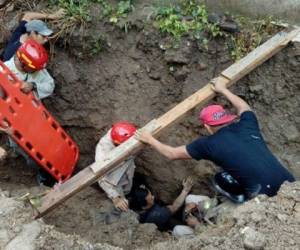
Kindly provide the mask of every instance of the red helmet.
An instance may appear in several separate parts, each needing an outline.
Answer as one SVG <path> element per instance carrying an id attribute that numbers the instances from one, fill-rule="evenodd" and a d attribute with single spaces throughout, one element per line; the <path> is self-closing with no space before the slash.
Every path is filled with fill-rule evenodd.
<path id="1" fill-rule="evenodd" d="M 114 143 L 118 145 L 124 142 L 132 136 L 133 136 L 136 130 L 136 127 L 132 124 L 128 122 L 124 121 L 123 121 L 121 122 L 120 122 L 113 124 L 111 132 L 111 138 Z"/>
<path id="2" fill-rule="evenodd" d="M 21 45 L 17 51 L 17 56 L 21 63 L 33 70 L 39 70 L 43 69 L 47 66 L 48 58 L 48 54 L 44 47 L 33 39 L 28 39 L 26 42 Z"/>

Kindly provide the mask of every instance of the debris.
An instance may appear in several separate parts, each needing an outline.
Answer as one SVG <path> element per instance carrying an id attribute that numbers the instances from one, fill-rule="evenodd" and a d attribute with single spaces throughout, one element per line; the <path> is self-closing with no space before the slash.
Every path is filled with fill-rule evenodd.
<path id="1" fill-rule="evenodd" d="M 164 55 L 165 60 L 169 63 L 186 64 L 187 64 L 190 62 L 191 58 L 192 48 L 188 46 L 184 46 L 177 49 L 172 49 L 166 50 L 166 51 Z"/>
<path id="2" fill-rule="evenodd" d="M 297 140 L 300 136 L 300 134 L 298 130 L 293 124 L 288 124 L 290 125 L 283 125 L 282 128 L 282 132 L 284 136 L 287 140 L 289 142 L 297 141 Z"/>
<path id="3" fill-rule="evenodd" d="M 187 77 L 190 72 L 189 68 L 188 67 L 184 65 L 184 66 L 178 69 L 174 72 L 174 76 L 176 80 L 176 81 L 180 82 L 183 82 Z"/>
<path id="4" fill-rule="evenodd" d="M 262 234 L 249 227 L 246 227 L 240 232 L 244 235 L 243 242 L 245 249 L 250 250 L 260 250 L 264 249 L 265 243 L 265 236 Z"/>
<path id="5" fill-rule="evenodd" d="M 218 25 L 220 28 L 221 29 L 227 32 L 234 33 L 239 32 L 240 29 L 239 28 L 238 24 L 229 16 L 222 13 L 212 13 L 208 15 L 208 21 L 211 23 Z"/>

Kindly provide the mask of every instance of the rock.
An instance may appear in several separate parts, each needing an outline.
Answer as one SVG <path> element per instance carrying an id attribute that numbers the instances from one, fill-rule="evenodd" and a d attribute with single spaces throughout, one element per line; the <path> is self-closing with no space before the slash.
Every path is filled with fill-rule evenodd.
<path id="1" fill-rule="evenodd" d="M 176 81 L 181 82 L 183 82 L 187 77 L 190 72 L 189 68 L 185 66 L 183 66 L 183 67 L 175 71 L 174 76 L 176 80 Z"/>
<path id="2" fill-rule="evenodd" d="M 300 134 L 297 128 L 293 125 L 287 125 L 285 126 L 286 125 L 282 126 L 282 131 L 283 135 L 287 140 L 289 142 L 297 141 L 298 137 L 299 139 Z"/>
<path id="3" fill-rule="evenodd" d="M 251 214 L 251 218 L 253 221 L 257 223 L 258 222 L 259 222 L 263 219 L 263 215 L 259 213 L 255 212 Z"/>
<path id="4" fill-rule="evenodd" d="M 4 229 L 3 229 L 1 230 L 0 231 L 0 246 L 4 246 L 5 245 L 9 242 L 10 238 L 8 231 Z"/>
<path id="5" fill-rule="evenodd" d="M 199 63 L 197 69 L 198 67 L 198 70 L 202 71 L 207 69 L 208 65 L 207 67 L 207 64 L 203 63 Z"/>
<path id="6" fill-rule="evenodd" d="M 187 64 L 190 62 L 191 58 L 192 51 L 190 46 L 185 46 L 178 49 L 170 49 L 165 52 L 164 56 L 165 60 L 169 63 Z"/>
<path id="7" fill-rule="evenodd" d="M 208 21 L 211 23 L 218 25 L 220 29 L 231 33 L 239 32 L 240 29 L 239 28 L 238 24 L 229 16 L 225 15 L 222 13 L 210 13 L 208 16 Z"/>
<path id="8" fill-rule="evenodd" d="M 2 191 L 1 193 L 1 197 L 10 197 L 10 193 L 7 189 L 6 191 Z"/>
<path id="9" fill-rule="evenodd" d="M 249 87 L 250 91 L 254 92 L 258 92 L 262 90 L 263 90 L 263 85 L 261 84 L 256 84 L 258 85 L 250 86 Z"/>
<path id="10" fill-rule="evenodd" d="M 297 220 L 300 221 L 300 204 L 299 203 L 295 205 L 294 210 L 294 215 Z"/>
<path id="11" fill-rule="evenodd" d="M 149 72 L 148 70 L 148 75 L 151 79 L 155 80 L 159 80 L 161 79 L 161 75 L 163 71 L 164 67 L 161 65 L 157 63 L 153 63 L 149 69 L 148 67 Z"/>
<path id="12" fill-rule="evenodd" d="M 243 240 L 244 248 L 248 250 L 259 250 L 264 249 L 265 243 L 266 243 L 265 238 L 266 237 L 262 234 L 249 227 L 245 227 L 242 231 L 243 236 L 244 234 Z"/>
<path id="13" fill-rule="evenodd" d="M 39 223 L 37 221 L 33 221 L 32 223 L 24 225 L 23 228 L 22 232 L 18 235 L 11 241 L 9 243 L 6 247 L 5 250 L 14 250 L 19 249 L 28 250 L 32 250 L 36 249 L 35 246 L 35 241 L 36 239 L 39 235 L 41 231 L 41 227 Z"/>
<path id="14" fill-rule="evenodd" d="M 208 20 L 211 24 L 212 23 L 216 24 L 221 22 L 222 18 L 223 15 L 224 17 L 223 13 L 219 13 L 213 12 L 214 13 L 210 13 L 208 16 Z"/>
<path id="15" fill-rule="evenodd" d="M 283 214 L 278 214 L 277 217 L 280 221 L 285 222 L 287 220 L 288 216 Z"/>

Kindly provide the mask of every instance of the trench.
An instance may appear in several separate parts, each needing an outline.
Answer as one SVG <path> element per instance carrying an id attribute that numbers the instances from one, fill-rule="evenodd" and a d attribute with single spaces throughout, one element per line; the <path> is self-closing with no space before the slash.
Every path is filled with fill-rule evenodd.
<path id="1" fill-rule="evenodd" d="M 223 39 L 212 40 L 206 50 L 188 38 L 184 38 L 179 48 L 160 49 L 170 41 L 155 30 L 134 28 L 126 34 L 117 29 L 105 26 L 97 27 L 106 34 L 111 46 L 98 55 L 88 58 L 80 58 L 80 40 L 74 35 L 74 44 L 67 50 L 61 45 L 57 43 L 49 69 L 56 82 L 55 94 L 43 103 L 79 145 L 81 154 L 77 169 L 81 169 L 93 162 L 95 146 L 100 137 L 110 128 L 111 124 L 121 119 L 131 121 L 140 126 L 159 116 L 206 84 L 211 79 L 233 62 Z M 269 146 L 275 154 L 291 171 L 298 179 L 300 175 L 300 109 L 300 91 L 299 84 L 300 48 L 299 44 L 292 44 L 237 83 L 231 90 L 246 99 L 257 114 L 262 131 Z M 88 241 L 106 243 L 128 249 L 143 246 L 170 239 L 169 234 L 158 232 L 153 225 L 139 225 L 133 216 L 121 218 L 117 223 L 108 224 L 103 223 L 103 219 L 100 215 L 112 209 L 112 204 L 96 185 L 92 185 L 73 197 L 43 219 L 46 223 L 52 225 L 59 231 L 69 234 L 77 234 Z M 218 168 L 209 162 L 183 161 L 169 162 L 151 149 L 147 148 L 137 155 L 137 173 L 142 176 L 158 198 L 168 204 L 174 200 L 181 190 L 181 180 L 192 174 L 197 180 L 191 192 L 196 194 L 213 195 L 210 185 L 210 178 Z M 1 136 L 1 145 L 9 154 L 0 162 L 0 188 L 9 191 L 12 197 L 19 197 L 28 192 L 41 192 L 36 183 L 36 172 L 28 168 L 23 159 L 14 155 L 5 144 L 5 137 Z M 197 120 L 197 108 L 163 134 L 160 140 L 175 145 L 186 144 L 204 133 Z M 222 98 L 215 98 L 212 103 L 220 102 L 228 107 L 228 103 Z"/>

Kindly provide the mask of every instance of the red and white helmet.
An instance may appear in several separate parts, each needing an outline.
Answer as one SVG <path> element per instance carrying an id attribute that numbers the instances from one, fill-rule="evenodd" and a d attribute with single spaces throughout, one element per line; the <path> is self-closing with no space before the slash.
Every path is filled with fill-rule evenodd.
<path id="1" fill-rule="evenodd" d="M 126 121 L 123 121 L 113 124 L 111 131 L 111 138 L 114 143 L 118 145 L 124 142 L 134 135 L 134 134 L 137 129 L 133 124 Z"/>
<path id="2" fill-rule="evenodd" d="M 44 47 L 33 39 L 29 39 L 21 45 L 17 51 L 17 56 L 21 63 L 29 68 L 33 70 L 39 70 L 43 69 L 47 66 L 48 60 L 48 54 Z"/>

